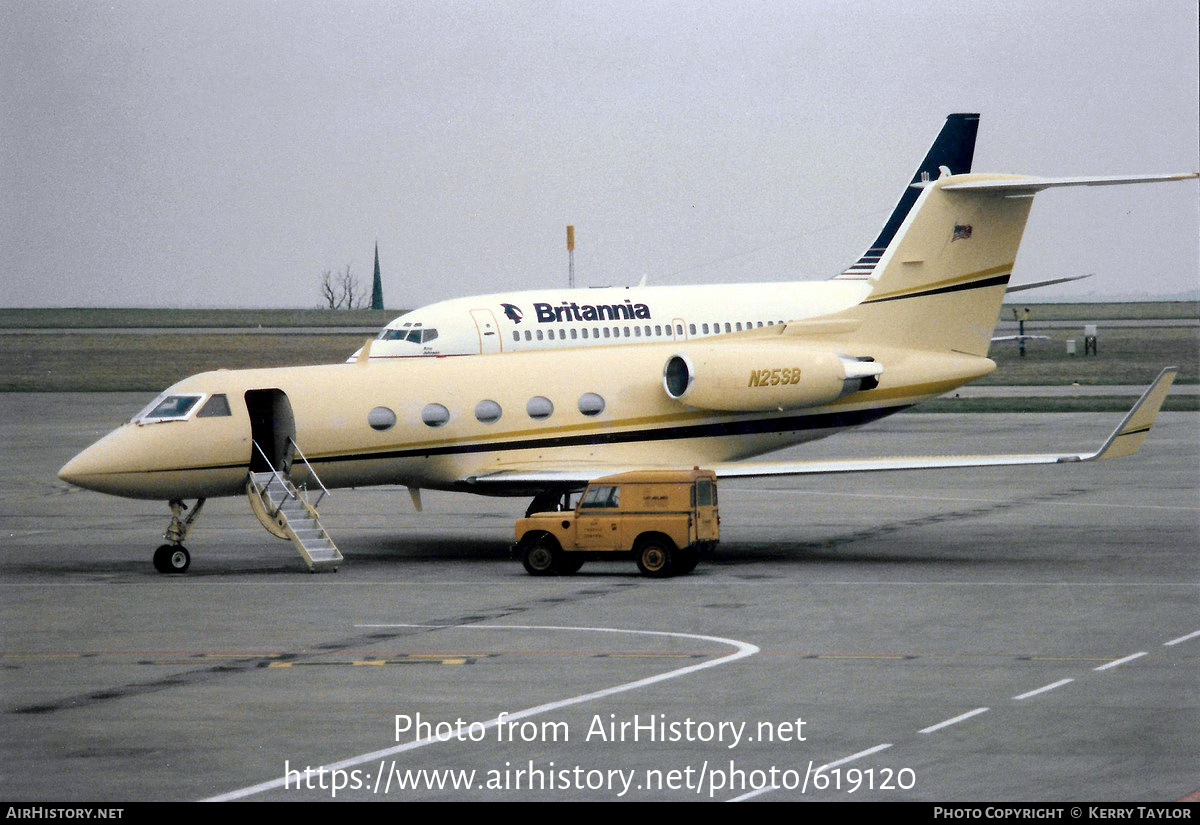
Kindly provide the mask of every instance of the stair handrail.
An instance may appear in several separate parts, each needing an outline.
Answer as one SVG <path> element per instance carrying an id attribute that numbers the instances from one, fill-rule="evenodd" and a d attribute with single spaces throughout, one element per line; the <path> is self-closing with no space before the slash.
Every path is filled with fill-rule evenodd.
<path id="1" fill-rule="evenodd" d="M 292 491 L 284 478 L 274 466 L 257 441 L 252 439 L 252 444 L 266 463 L 274 479 L 278 480 L 284 492 L 286 497 L 296 498 L 297 496 Z M 277 515 L 282 506 L 282 499 L 280 503 L 272 514 L 272 519 Z M 263 492 L 268 492 L 271 482 L 263 487 Z"/>
<path id="2" fill-rule="evenodd" d="M 329 492 L 323 483 L 320 479 L 313 466 L 293 438 L 289 436 L 288 440 L 294 448 L 296 453 L 305 464 L 312 478 L 316 481 L 322 492 L 311 506 L 315 509 L 321 501 Z"/>

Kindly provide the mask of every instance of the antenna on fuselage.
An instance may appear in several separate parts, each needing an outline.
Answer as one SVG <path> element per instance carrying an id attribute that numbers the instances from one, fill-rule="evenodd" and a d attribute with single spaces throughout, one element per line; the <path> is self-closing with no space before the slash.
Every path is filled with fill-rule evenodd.
<path id="1" fill-rule="evenodd" d="M 569 268 L 569 288 L 574 289 L 575 285 L 574 268 L 574 225 L 567 225 L 567 244 Z"/>

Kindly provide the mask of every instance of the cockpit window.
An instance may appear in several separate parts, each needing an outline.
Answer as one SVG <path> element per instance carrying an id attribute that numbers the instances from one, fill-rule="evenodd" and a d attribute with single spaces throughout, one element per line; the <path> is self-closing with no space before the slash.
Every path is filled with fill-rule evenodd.
<path id="1" fill-rule="evenodd" d="M 201 408 L 197 414 L 197 418 L 204 417 L 224 417 L 231 416 L 231 409 L 225 394 L 213 394 Z"/>
<path id="2" fill-rule="evenodd" d="M 204 396 L 200 394 L 172 394 L 160 396 L 135 417 L 133 421 L 145 422 L 181 420 L 187 417 L 192 410 Z"/>
<path id="3" fill-rule="evenodd" d="M 406 323 L 401 328 L 385 328 L 377 335 L 377 340 L 383 340 L 406 341 L 419 344 L 431 341 L 438 337 L 438 330 L 433 328 L 425 329 L 419 324 Z"/>

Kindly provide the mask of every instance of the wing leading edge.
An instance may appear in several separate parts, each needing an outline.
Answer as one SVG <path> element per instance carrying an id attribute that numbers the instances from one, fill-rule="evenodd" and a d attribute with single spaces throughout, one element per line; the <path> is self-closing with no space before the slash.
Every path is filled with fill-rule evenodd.
<path id="1" fill-rule="evenodd" d="M 746 478 L 886 471 L 1073 463 L 1123 457 L 1136 453 L 1144 441 L 1164 401 L 1179 368 L 1172 366 L 1164 369 L 1098 449 L 1089 453 L 1004 454 L 995 455 L 906 457 L 786 462 L 725 462 L 706 465 L 721 478 Z M 596 478 L 625 471 L 651 469 L 651 465 L 590 465 L 559 469 L 513 468 L 463 479 L 466 484 L 480 488 L 491 488 L 497 491 L 507 486 L 526 488 L 541 484 L 547 487 L 583 485 Z"/>

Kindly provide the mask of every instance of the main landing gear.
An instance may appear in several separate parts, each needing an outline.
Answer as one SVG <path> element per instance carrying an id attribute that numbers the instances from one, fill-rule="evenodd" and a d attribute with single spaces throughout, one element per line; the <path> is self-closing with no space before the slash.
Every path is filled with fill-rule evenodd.
<path id="1" fill-rule="evenodd" d="M 170 523 L 163 537 L 168 543 L 158 547 L 153 556 L 153 563 L 156 570 L 164 574 L 181 574 L 186 572 L 190 566 L 190 553 L 182 544 L 202 509 L 205 499 L 198 499 L 186 517 L 182 514 L 189 508 L 180 500 L 173 500 L 169 502 L 172 515 Z"/>

